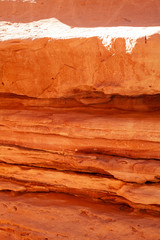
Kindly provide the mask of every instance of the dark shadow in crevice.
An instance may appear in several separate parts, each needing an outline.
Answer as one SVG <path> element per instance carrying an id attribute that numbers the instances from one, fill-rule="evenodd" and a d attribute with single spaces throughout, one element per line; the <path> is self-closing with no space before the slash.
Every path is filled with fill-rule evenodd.
<path id="1" fill-rule="evenodd" d="M 148 95 L 144 94 L 144 95 L 133 96 L 115 95 L 109 95 L 111 94 L 106 95 L 102 92 L 98 91 L 92 91 L 81 91 L 74 93 L 73 92 L 69 98 L 40 98 L 30 97 L 23 95 L 19 95 L 11 93 L 4 93 L 0 92 L 0 109 L 17 109 L 21 110 L 25 109 L 36 110 L 40 110 L 40 106 L 51 111 L 52 109 L 56 110 L 57 109 L 65 109 L 65 111 L 79 111 L 83 112 L 91 110 L 97 111 L 99 110 L 103 110 L 103 114 L 105 114 L 105 111 L 112 110 L 134 113 L 135 112 L 139 113 L 150 112 L 157 114 L 160 110 L 160 94 Z M 147 116 L 150 117 L 150 115 Z"/>

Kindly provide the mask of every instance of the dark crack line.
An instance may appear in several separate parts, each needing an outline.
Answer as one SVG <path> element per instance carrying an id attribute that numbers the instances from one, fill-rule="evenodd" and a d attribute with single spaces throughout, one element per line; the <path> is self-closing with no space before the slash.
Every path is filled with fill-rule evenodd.
<path id="1" fill-rule="evenodd" d="M 106 154 L 107 150 L 106 152 L 97 151 L 79 150 L 76 152 L 78 154 L 82 154 L 82 156 L 78 155 L 77 157 L 75 153 L 74 149 L 69 151 L 73 153 L 71 154 L 62 154 L 62 151 L 50 151 L 42 149 L 32 148 L 22 146 L 15 144 L 4 144 L 0 143 L 0 148 L 1 146 L 15 148 L 24 150 L 26 151 L 41 152 L 53 154 L 61 155 L 66 157 L 69 156 L 81 158 L 84 158 L 83 154 L 84 155 L 89 155 L 99 157 L 100 155 L 100 157 L 104 156 L 104 161 L 105 159 L 105 157 L 109 157 L 122 158 L 125 160 L 126 159 L 136 160 L 140 160 L 140 161 L 144 160 L 148 161 L 149 160 L 160 161 L 160 159 L 156 158 L 142 158 L 136 157 L 138 158 L 132 157 L 127 157 L 122 155 L 110 154 Z"/>
<path id="2" fill-rule="evenodd" d="M 108 173 L 109 174 L 103 174 L 95 172 L 87 172 L 86 170 L 86 172 L 70 170 L 64 170 L 55 168 L 39 166 L 37 165 L 24 164 L 12 163 L 7 163 L 3 161 L 0 161 L 0 165 L 2 164 L 6 166 L 19 166 L 17 167 L 23 168 L 23 167 L 27 169 L 43 169 L 45 171 L 51 171 L 55 172 L 54 171 L 66 173 L 73 174 L 83 175 L 88 176 L 86 175 L 91 176 L 92 176 L 96 177 L 96 175 L 98 179 L 100 177 L 107 178 L 112 178 L 116 180 L 119 180 L 115 178 L 114 177 L 114 176 Z"/>

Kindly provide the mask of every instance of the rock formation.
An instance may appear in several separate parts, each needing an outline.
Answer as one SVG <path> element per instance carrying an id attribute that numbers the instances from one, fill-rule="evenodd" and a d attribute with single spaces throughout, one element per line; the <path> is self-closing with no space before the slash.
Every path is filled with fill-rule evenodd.
<path id="1" fill-rule="evenodd" d="M 135 0 L 131 1 L 89 0 L 85 1 L 79 0 L 25 0 L 2 0 L 0 4 L 0 200 L 0 239 L 45 240 L 69 239 L 78 240 L 90 240 L 137 239 L 160 240 L 160 76 L 160 9 L 159 0 Z"/>

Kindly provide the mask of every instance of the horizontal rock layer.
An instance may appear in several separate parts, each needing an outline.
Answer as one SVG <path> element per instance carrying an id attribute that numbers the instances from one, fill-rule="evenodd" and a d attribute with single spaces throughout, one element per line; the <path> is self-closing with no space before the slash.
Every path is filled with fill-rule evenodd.
<path id="1" fill-rule="evenodd" d="M 14 196 L 6 193 L 0 193 L 1 202 L 0 203 L 0 235 L 2 240 L 15 240 L 13 239 L 22 240 L 30 239 L 39 240 L 46 240 L 65 239 L 76 240 L 80 239 L 85 240 L 93 239 L 97 240 L 102 239 L 109 239 L 107 240 L 118 239 L 123 240 L 128 238 L 132 240 L 136 238 L 140 240 L 145 239 L 150 240 L 155 239 L 159 239 L 160 232 L 159 225 L 159 218 L 156 216 L 147 215 L 144 211 L 138 214 L 131 211 L 126 206 L 120 205 L 116 206 L 108 204 L 95 203 L 70 196 L 60 194 L 46 193 L 32 193 Z"/>
<path id="2" fill-rule="evenodd" d="M 159 26 L 159 22 L 160 18 L 159 13 L 160 8 L 159 4 L 159 0 L 142 0 L 140 4 L 138 0 L 133 0 L 129 2 L 125 0 L 122 3 L 116 0 L 111 1 L 109 0 L 88 0 L 84 1 L 70 0 L 67 2 L 64 0 L 58 1 L 60 0 L 44 0 L 46 1 L 38 0 L 4 0 L 0 2 L 1 12 L 0 21 L 8 21 L 14 23 L 23 23 L 32 22 L 44 19 L 56 18 L 60 21 L 67 25 L 74 27 L 94 27 L 129 26 L 142 27 L 155 26 Z M 6 14 L 10 11 L 10 15 Z"/>
<path id="3" fill-rule="evenodd" d="M 132 95 L 133 96 L 145 94 L 158 94 L 160 91 L 160 71 L 159 67 L 160 41 L 160 34 L 152 35 L 145 43 L 145 37 L 138 39 L 136 44 L 131 54 L 126 52 L 126 42 L 124 38 L 118 38 L 114 40 L 110 49 L 106 48 L 100 39 L 96 37 L 90 38 L 76 39 L 54 40 L 48 38 L 32 40 L 11 40 L 0 43 L 0 70 L 1 88 L 0 92 L 5 92 L 28 96 L 32 97 L 47 98 L 71 97 L 76 95 L 83 91 L 89 91 L 90 93 L 97 92 L 108 94 Z"/>

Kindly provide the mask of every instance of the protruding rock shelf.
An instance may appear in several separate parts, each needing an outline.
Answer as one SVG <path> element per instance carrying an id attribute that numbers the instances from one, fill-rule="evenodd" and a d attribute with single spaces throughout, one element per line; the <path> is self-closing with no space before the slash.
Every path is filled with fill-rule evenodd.
<path id="1" fill-rule="evenodd" d="M 55 39 L 47 38 L 31 40 L 32 39 L 22 40 L 9 40 L 0 43 L 0 56 L 1 92 L 7 92 L 19 95 L 25 95 L 30 97 L 43 98 L 52 98 L 73 97 L 82 92 L 97 92 L 106 95 L 125 95 L 130 96 L 159 94 L 160 90 L 160 70 L 159 65 L 160 43 L 160 34 L 156 34 L 149 36 L 146 44 L 145 42 L 145 35 L 138 39 L 134 47 L 131 44 L 135 39 L 128 40 L 128 38 L 118 38 L 114 39 L 116 35 L 110 41 L 108 46 L 105 46 L 102 39 L 95 37 L 88 38 L 88 37 L 69 39 Z M 130 41 L 131 52 L 127 52 L 127 41 Z"/>
<path id="2" fill-rule="evenodd" d="M 160 196 L 160 27 L 160 8 L 159 1 L 141 0 L 126 1 L 92 0 L 83 1 L 77 0 L 64 1 L 41 0 L 15 1 L 4 0 L 0 2 L 0 240 L 7 240 L 56 240 L 60 239 L 81 240 L 93 240 L 134 239 L 159 240 Z"/>

